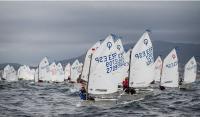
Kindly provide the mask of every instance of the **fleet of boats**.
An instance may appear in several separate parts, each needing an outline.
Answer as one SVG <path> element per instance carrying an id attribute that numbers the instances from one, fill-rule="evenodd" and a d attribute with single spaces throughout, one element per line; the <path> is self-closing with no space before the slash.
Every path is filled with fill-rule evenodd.
<path id="1" fill-rule="evenodd" d="M 179 79 L 178 62 L 178 57 L 175 49 L 171 50 L 171 52 L 162 60 L 160 56 L 154 61 L 153 46 L 147 30 L 141 37 L 138 41 L 133 48 L 126 52 L 124 50 L 121 38 L 111 34 L 106 37 L 104 41 L 99 41 L 92 46 L 87 52 L 85 58 L 84 64 L 80 63 L 77 59 L 72 64 L 68 63 L 63 70 L 61 63 L 56 64 L 55 62 L 49 63 L 47 57 L 43 58 L 36 69 L 30 69 L 28 66 L 24 65 L 19 68 L 17 72 L 15 70 L 12 66 L 8 65 L 4 68 L 2 78 L 4 80 L 10 81 L 25 80 L 33 80 L 36 82 L 66 82 L 76 84 L 81 83 L 83 88 L 85 86 L 87 93 L 87 97 L 91 96 L 95 97 L 95 100 L 114 99 L 119 99 L 127 97 L 131 99 L 137 97 L 138 93 L 139 94 L 143 95 L 153 91 L 151 85 L 152 83 L 157 84 L 156 86 L 163 90 L 163 89 L 171 87 L 178 87 L 182 89 L 188 88 L 193 81 L 194 83 L 196 79 L 197 69 L 197 63 L 194 57 L 191 58 L 185 66 L 184 71 L 184 77 Z M 122 88 L 122 83 L 125 78 L 128 78 L 128 87 L 136 92 L 133 94 L 125 93 Z"/>

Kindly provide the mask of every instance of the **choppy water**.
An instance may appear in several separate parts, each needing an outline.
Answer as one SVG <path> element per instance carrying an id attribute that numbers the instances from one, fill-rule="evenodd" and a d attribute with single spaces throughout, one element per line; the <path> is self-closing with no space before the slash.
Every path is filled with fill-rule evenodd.
<path id="1" fill-rule="evenodd" d="M 90 117 L 99 116 L 116 116 L 120 117 L 124 116 L 128 117 L 137 116 L 181 116 L 200 116 L 200 81 L 195 82 L 193 86 L 193 90 L 187 91 L 181 91 L 177 89 L 171 89 L 163 91 L 157 90 L 151 95 L 144 98 L 145 99 L 140 101 L 124 104 L 120 104 L 109 107 L 83 106 L 80 107 L 76 105 L 80 102 L 77 92 L 72 92 L 70 89 L 71 87 L 65 84 L 36 84 L 29 82 L 21 81 L 19 82 L 15 82 L 11 83 L 5 82 L 0 82 L 0 116 L 34 116 L 92 116 Z"/>

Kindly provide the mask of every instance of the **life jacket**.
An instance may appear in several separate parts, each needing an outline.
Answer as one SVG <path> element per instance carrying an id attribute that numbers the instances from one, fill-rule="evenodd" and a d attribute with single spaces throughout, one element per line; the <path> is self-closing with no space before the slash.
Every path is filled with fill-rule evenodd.
<path id="1" fill-rule="evenodd" d="M 128 88 L 128 83 L 129 83 L 127 79 L 123 81 L 123 88 Z"/>

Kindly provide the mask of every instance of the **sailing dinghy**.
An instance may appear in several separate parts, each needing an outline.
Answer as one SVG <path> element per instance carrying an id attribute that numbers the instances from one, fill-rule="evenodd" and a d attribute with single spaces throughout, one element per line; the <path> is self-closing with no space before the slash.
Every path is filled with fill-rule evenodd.
<path id="1" fill-rule="evenodd" d="M 57 76 L 58 76 L 57 73 L 58 75 L 57 70 L 57 64 L 56 66 L 55 62 L 54 62 L 50 64 L 49 69 L 49 73 L 48 71 L 49 76 L 48 76 L 50 80 L 50 81 L 55 82 L 56 82 Z"/>
<path id="2" fill-rule="evenodd" d="M 65 81 L 69 80 L 71 71 L 71 66 L 69 62 L 65 67 L 64 74 L 64 79 Z"/>
<path id="3" fill-rule="evenodd" d="M 34 69 L 30 69 L 29 66 L 24 65 L 19 67 L 17 75 L 18 75 L 18 79 L 21 80 L 34 80 L 34 76 L 35 70 Z"/>
<path id="4" fill-rule="evenodd" d="M 154 63 L 154 81 L 156 82 L 160 82 L 161 73 L 162 67 L 162 60 L 160 56 L 159 55 Z"/>
<path id="5" fill-rule="evenodd" d="M 163 62 L 162 73 L 160 81 L 160 86 L 161 90 L 164 89 L 166 88 L 164 87 L 178 87 L 179 76 L 178 67 L 178 59 L 177 54 L 175 49 L 173 49 L 166 57 Z"/>
<path id="6" fill-rule="evenodd" d="M 119 68 L 121 67 L 118 63 L 120 57 L 117 53 L 118 51 L 116 47 L 113 39 L 114 39 L 113 35 L 109 35 L 102 43 L 96 51 L 92 54 L 91 53 L 92 60 L 91 58 L 90 65 L 88 79 L 87 88 L 88 94 L 93 97 L 95 97 L 95 101 L 112 100 L 117 100 L 118 90 L 118 83 L 116 78 L 119 78 L 118 73 L 121 69 Z"/>
<path id="7" fill-rule="evenodd" d="M 64 73 L 63 68 L 60 62 L 59 64 L 58 62 L 57 66 L 57 70 L 56 68 L 57 72 L 57 77 L 56 82 L 63 82 L 64 80 Z"/>
<path id="8" fill-rule="evenodd" d="M 82 70 L 82 64 L 78 62 L 80 61 L 76 60 L 75 60 L 72 65 L 71 68 L 71 74 L 70 79 L 71 77 L 70 81 L 74 83 L 77 83 L 77 79 L 80 77 Z"/>
<path id="9" fill-rule="evenodd" d="M 115 40 L 115 45 L 117 49 L 117 54 L 119 59 L 118 63 L 119 69 L 120 69 L 118 73 L 117 74 L 119 75 L 115 75 L 119 78 L 116 78 L 116 82 L 117 82 L 119 86 L 121 86 L 124 79 L 128 76 L 127 74 L 129 61 L 126 59 L 126 57 L 128 53 L 127 54 L 125 53 L 123 45 L 120 38 L 117 38 L 116 42 Z"/>
<path id="10" fill-rule="evenodd" d="M 18 81 L 17 74 L 13 66 L 7 65 L 8 66 L 4 67 L 3 74 L 3 78 L 2 76 L 3 80 L 5 80 L 9 82 Z"/>
<path id="11" fill-rule="evenodd" d="M 145 32 L 141 37 L 132 50 L 130 55 L 130 59 L 129 66 L 130 64 L 129 79 L 129 90 L 136 94 L 128 94 L 124 92 L 121 94 L 120 99 L 121 100 L 136 100 L 139 98 L 141 98 L 148 94 L 152 93 L 153 89 L 150 89 L 149 86 L 152 81 L 153 81 L 154 73 L 154 68 L 153 62 L 154 64 L 153 52 L 153 48 L 152 43 L 149 36 L 148 32 Z"/>
<path id="12" fill-rule="evenodd" d="M 181 82 L 179 88 L 182 89 L 191 89 L 191 85 L 192 87 L 191 83 L 195 82 L 196 78 L 197 70 L 197 63 L 194 57 L 192 57 L 186 64 L 184 68 L 184 75 L 183 82 Z"/>
<path id="13" fill-rule="evenodd" d="M 49 68 L 49 63 L 47 57 L 46 57 L 44 58 L 43 58 L 39 65 L 38 72 L 39 72 L 38 77 L 39 77 L 38 80 L 39 82 L 50 81 L 51 80 L 48 76 L 49 72 L 48 74 Z"/>

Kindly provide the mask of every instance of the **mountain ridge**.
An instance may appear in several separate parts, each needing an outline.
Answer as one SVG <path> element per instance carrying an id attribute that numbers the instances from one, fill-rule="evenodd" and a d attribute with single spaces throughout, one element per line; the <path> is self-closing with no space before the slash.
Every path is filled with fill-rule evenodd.
<path id="1" fill-rule="evenodd" d="M 155 59 L 160 55 L 162 59 L 164 59 L 170 51 L 174 48 L 176 48 L 178 57 L 179 59 L 179 63 L 182 65 L 186 64 L 187 61 L 193 56 L 195 56 L 197 62 L 200 63 L 200 44 L 184 43 L 178 43 L 163 41 L 152 41 L 152 42 L 154 49 L 154 59 Z M 64 66 L 68 64 L 66 63 L 70 63 L 72 64 L 77 58 L 80 62 L 84 63 L 84 61 L 86 53 L 85 53 L 81 55 L 70 59 L 66 59 L 57 61 L 56 63 L 60 62 L 64 68 Z M 21 64 L 15 63 L 4 63 L 0 64 L 0 70 L 4 68 L 7 64 L 14 66 L 15 69 L 18 69 Z M 124 44 L 124 50 L 127 51 L 133 47 L 134 47 L 135 43 L 130 43 L 128 44 Z M 36 68 L 36 66 L 31 66 L 32 68 Z"/>

